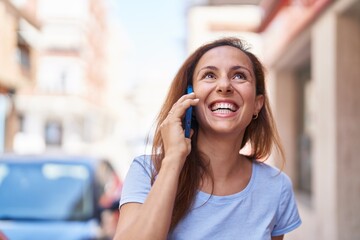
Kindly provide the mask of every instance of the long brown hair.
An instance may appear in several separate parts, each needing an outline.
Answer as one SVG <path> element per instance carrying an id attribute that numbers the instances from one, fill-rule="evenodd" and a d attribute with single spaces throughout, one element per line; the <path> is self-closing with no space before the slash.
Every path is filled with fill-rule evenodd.
<path id="1" fill-rule="evenodd" d="M 242 40 L 235 38 L 223 38 L 204 45 L 200 47 L 187 58 L 177 73 L 171 85 L 165 101 L 157 118 L 157 125 L 155 130 L 152 148 L 152 159 L 154 166 L 154 171 L 152 175 L 152 184 L 155 180 L 156 176 L 160 169 L 162 160 L 164 157 L 164 147 L 159 129 L 161 124 L 165 119 L 174 103 L 185 93 L 187 85 L 192 83 L 194 70 L 200 59 L 206 52 L 216 47 L 223 46 L 232 46 L 242 51 L 248 56 L 252 63 L 253 69 L 256 79 L 256 94 L 264 95 L 264 104 L 256 119 L 252 120 L 246 129 L 241 147 L 242 148 L 247 144 L 251 146 L 251 151 L 247 156 L 251 159 L 260 160 L 258 159 L 266 160 L 271 153 L 273 143 L 284 159 L 283 150 L 278 135 L 270 108 L 265 86 L 264 67 L 255 55 L 250 52 Z M 172 216 L 171 229 L 173 229 L 180 220 L 186 215 L 192 204 L 202 178 L 206 174 L 211 175 L 211 169 L 209 169 L 207 159 L 205 155 L 199 151 L 196 144 L 198 131 L 196 121 L 191 143 L 192 147 L 190 153 L 187 157 L 182 170 L 180 174 L 176 198 Z"/>

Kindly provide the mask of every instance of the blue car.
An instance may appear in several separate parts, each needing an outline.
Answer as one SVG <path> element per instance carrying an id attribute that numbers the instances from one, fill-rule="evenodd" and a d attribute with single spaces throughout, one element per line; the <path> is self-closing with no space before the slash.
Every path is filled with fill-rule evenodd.
<path id="1" fill-rule="evenodd" d="M 121 183 L 120 179 L 112 167 L 109 161 L 87 157 L 34 155 L 35 156 L 1 155 L 0 160 L 0 239 L 19 240 L 43 240 L 57 240 L 112 239 L 115 230 L 118 215 L 117 206 L 121 190 Z"/>

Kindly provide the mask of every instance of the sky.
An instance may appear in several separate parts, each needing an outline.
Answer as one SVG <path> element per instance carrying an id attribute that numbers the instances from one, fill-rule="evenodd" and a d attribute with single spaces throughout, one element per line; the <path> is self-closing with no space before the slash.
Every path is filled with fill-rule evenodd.
<path id="1" fill-rule="evenodd" d="M 186 21 L 185 0 L 156 0 L 152 1 L 146 0 L 112 0 L 110 3 L 112 13 L 111 14 L 112 20 L 118 24 L 125 35 L 128 44 L 126 52 L 126 58 L 127 70 L 131 72 L 131 78 L 130 85 L 139 84 L 139 81 L 144 81 L 144 74 L 146 74 L 148 79 L 162 81 L 170 81 L 176 71 L 180 66 L 185 57 L 186 43 Z"/>
<path id="2" fill-rule="evenodd" d="M 121 93 L 116 89 L 115 95 L 123 94 L 127 100 L 116 104 L 122 117 L 119 128 L 121 139 L 128 144 L 126 150 L 131 151 L 129 161 L 133 155 L 143 154 L 145 149 L 144 145 L 146 137 L 152 130 L 155 118 L 161 106 L 169 85 L 187 55 L 186 36 L 186 0 L 156 0 L 152 1 L 148 0 L 109 0 L 110 22 L 115 25 L 114 31 L 119 29 L 120 35 L 118 42 L 122 48 L 119 60 L 115 64 L 115 70 L 119 71 L 115 78 L 121 89 Z"/>

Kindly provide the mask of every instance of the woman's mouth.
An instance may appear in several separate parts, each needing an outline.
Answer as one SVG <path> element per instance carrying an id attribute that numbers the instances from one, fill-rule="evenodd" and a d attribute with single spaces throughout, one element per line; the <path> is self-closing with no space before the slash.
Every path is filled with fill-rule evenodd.
<path id="1" fill-rule="evenodd" d="M 238 109 L 239 108 L 236 104 L 228 102 L 217 102 L 210 105 L 210 110 L 215 113 L 225 114 L 227 113 L 236 112 Z"/>

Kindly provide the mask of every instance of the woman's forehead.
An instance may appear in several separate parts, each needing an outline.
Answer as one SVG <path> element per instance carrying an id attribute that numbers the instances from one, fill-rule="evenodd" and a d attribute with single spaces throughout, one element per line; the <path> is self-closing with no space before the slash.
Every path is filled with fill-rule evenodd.
<path id="1" fill-rule="evenodd" d="M 230 65 L 240 65 L 249 68 L 249 70 L 252 69 L 252 63 L 249 57 L 241 50 L 235 47 L 229 46 L 220 46 L 211 49 L 206 52 L 199 60 L 196 66 L 196 69 L 205 65 L 213 66 Z"/>

